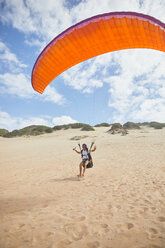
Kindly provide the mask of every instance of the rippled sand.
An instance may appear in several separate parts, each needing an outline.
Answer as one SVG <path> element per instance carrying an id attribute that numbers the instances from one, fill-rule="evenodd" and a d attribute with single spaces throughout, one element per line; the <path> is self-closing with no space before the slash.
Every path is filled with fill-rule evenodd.
<path id="1" fill-rule="evenodd" d="M 57 131 L 51 134 L 35 137 L 6 139 L 0 137 L 0 248 L 63 248 L 67 247 L 84 248 L 156 248 L 165 248 L 165 130 L 144 129 L 131 132 L 126 136 L 106 134 L 107 128 L 97 128 L 95 132 L 84 132 L 76 130 Z M 77 145 L 77 141 L 69 140 L 75 136 L 81 136 L 86 135 L 90 137 L 80 141 L 90 144 L 91 140 L 96 140 L 97 149 L 93 156 L 95 164 L 93 168 L 86 171 L 85 178 L 79 180 L 76 175 L 78 174 L 78 165 L 81 159 L 79 155 L 73 152 L 72 148 Z"/>

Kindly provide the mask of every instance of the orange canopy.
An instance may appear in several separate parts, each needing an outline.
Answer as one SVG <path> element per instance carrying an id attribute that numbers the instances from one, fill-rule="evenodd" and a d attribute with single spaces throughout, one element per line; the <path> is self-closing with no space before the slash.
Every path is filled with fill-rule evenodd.
<path id="1" fill-rule="evenodd" d="M 67 29 L 50 42 L 38 57 L 32 71 L 32 86 L 37 92 L 42 93 L 49 83 L 60 74 L 69 68 L 81 62 L 101 54 L 118 50 L 136 48 L 146 48 L 158 50 L 165 52 L 165 24 L 154 18 L 147 15 L 131 12 L 113 12 L 89 18 Z"/>

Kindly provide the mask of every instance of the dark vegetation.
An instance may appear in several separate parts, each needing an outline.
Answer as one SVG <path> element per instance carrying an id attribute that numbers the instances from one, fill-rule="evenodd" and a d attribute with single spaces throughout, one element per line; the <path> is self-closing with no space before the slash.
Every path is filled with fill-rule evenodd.
<path id="1" fill-rule="evenodd" d="M 34 125 L 23 128 L 19 130 L 14 130 L 10 132 L 7 131 L 9 130 L 4 129 L 0 129 L 0 136 L 3 137 L 9 138 L 13 137 L 28 136 L 35 136 L 40 135 L 46 133 L 51 133 L 58 130 L 76 129 L 80 129 L 82 131 L 94 131 L 95 129 L 91 126 L 87 124 L 79 123 L 72 123 L 74 124 L 58 125 L 53 127 L 53 128 L 46 126 L 38 125 Z M 148 122 L 138 123 L 128 122 L 123 125 L 119 123 L 110 124 L 106 123 L 102 123 L 94 126 L 97 127 L 109 127 L 110 125 L 110 129 L 108 132 L 112 134 L 120 133 L 124 135 L 128 134 L 128 130 L 135 129 L 139 129 L 144 126 L 149 127 L 156 129 L 161 129 L 165 127 L 165 123 L 153 122 Z"/>
<path id="2" fill-rule="evenodd" d="M 7 131 L 9 130 L 4 129 L 0 129 L 0 136 L 2 136 L 2 137 L 9 132 Z"/>
<path id="3" fill-rule="evenodd" d="M 122 128 L 124 127 L 119 123 L 114 123 L 113 125 L 112 123 L 110 130 L 109 129 L 108 133 L 113 134 L 119 134 L 119 132 L 122 136 L 126 136 L 124 135 L 128 134 L 128 132 L 126 128 Z"/>
<path id="4" fill-rule="evenodd" d="M 136 123 L 130 122 L 128 122 L 124 124 L 123 127 L 125 129 L 140 129 L 140 125 L 139 125 Z"/>
<path id="5" fill-rule="evenodd" d="M 24 136 L 35 136 L 40 135 L 46 133 L 51 133 L 58 130 L 66 130 L 70 128 L 75 129 L 80 129 L 80 127 L 82 131 L 94 131 L 94 128 L 91 126 L 87 124 L 78 123 L 74 123 L 74 124 L 61 125 L 53 127 L 53 128 L 45 126 L 39 125 L 34 125 L 23 128 L 19 130 L 14 130 L 10 132 L 4 129 L 0 129 L 0 136 L 8 138 Z"/>
<path id="6" fill-rule="evenodd" d="M 81 131 L 94 131 L 94 128 L 91 126 L 87 124 L 79 123 L 75 123 L 71 124 L 59 125 L 53 127 L 54 132 L 55 131 L 59 130 L 74 129 L 81 129 Z"/>
<path id="7" fill-rule="evenodd" d="M 87 124 L 78 123 L 74 123 L 72 124 L 58 125 L 54 126 L 53 129 L 54 131 L 61 130 L 66 130 L 72 128 L 73 129 L 77 129 L 81 128 L 85 125 Z"/>
<path id="8" fill-rule="evenodd" d="M 95 130 L 92 126 L 88 125 L 87 125 L 83 127 L 82 126 L 81 131 L 95 131 Z"/>
<path id="9" fill-rule="evenodd" d="M 109 130 L 113 130 L 111 131 L 116 130 L 123 128 L 121 127 L 123 126 L 119 123 L 113 123 L 115 124 L 111 124 L 111 129 Z"/>
<path id="10" fill-rule="evenodd" d="M 165 123 L 154 122 L 150 122 L 149 125 L 149 126 L 154 128 L 157 129 L 163 129 L 161 128 L 165 127 Z"/>
<path id="11" fill-rule="evenodd" d="M 107 123 L 100 123 L 102 124 L 98 124 L 93 127 L 109 127 L 111 125 Z"/>
<path id="12" fill-rule="evenodd" d="M 89 136 L 84 135 L 82 136 L 75 136 L 70 139 L 71 140 L 79 140 L 87 138 Z"/>
<path id="13" fill-rule="evenodd" d="M 153 122 L 148 122 L 138 123 L 128 122 L 124 124 L 123 123 L 123 127 L 120 123 L 116 123 L 112 124 L 110 130 L 107 132 L 113 134 L 122 133 L 120 134 L 124 135 L 128 134 L 128 130 L 139 129 L 142 127 L 147 126 L 145 127 L 150 127 L 156 129 L 163 129 L 161 128 L 165 127 L 165 123 Z"/>
<path id="14" fill-rule="evenodd" d="M 163 129 L 161 128 L 165 127 L 165 123 L 153 122 L 144 122 L 142 123 L 136 123 L 140 126 L 146 126 L 151 127 L 155 129 Z"/>
<path id="15" fill-rule="evenodd" d="M 11 138 L 11 137 L 28 136 L 35 136 L 40 135 L 46 133 L 51 133 L 53 132 L 52 128 L 46 126 L 38 125 L 33 125 L 31 126 L 30 126 L 23 128 L 19 130 L 14 130 L 11 132 L 6 133 L 3 137 Z"/>

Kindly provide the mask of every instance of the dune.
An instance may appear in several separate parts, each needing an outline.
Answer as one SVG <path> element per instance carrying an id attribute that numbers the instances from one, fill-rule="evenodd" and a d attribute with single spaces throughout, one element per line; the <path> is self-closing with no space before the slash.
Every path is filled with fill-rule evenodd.
<path id="1" fill-rule="evenodd" d="M 124 136 L 120 134 L 112 135 L 108 133 L 109 127 L 98 127 L 93 131 L 83 132 L 76 129 L 61 130 L 53 133 L 34 137 L 22 137 L 9 139 L 0 137 L 0 247 L 11 248 L 64 248 L 69 247 L 78 248 L 165 248 L 165 129 L 158 130 L 144 127 L 139 130 L 130 130 L 128 135 Z M 94 167 L 86 171 L 85 177 L 81 179 L 77 178 L 79 162 L 82 158 L 71 149 L 76 146 L 78 141 L 71 138 L 82 136 L 81 143 L 85 142 L 89 145 L 94 139 L 98 149 L 93 153 Z"/>

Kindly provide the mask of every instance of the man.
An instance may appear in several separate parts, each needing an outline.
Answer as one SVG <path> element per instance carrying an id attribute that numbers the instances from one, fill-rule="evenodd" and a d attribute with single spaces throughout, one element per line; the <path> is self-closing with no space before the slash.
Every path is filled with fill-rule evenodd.
<path id="1" fill-rule="evenodd" d="M 82 156 L 82 161 L 79 166 L 80 168 L 80 174 L 76 176 L 80 177 L 83 176 L 84 176 L 86 168 L 89 162 L 89 155 L 90 153 L 95 151 L 96 149 L 96 145 L 93 150 L 89 149 L 89 151 L 86 144 L 83 144 L 82 146 L 83 150 L 82 148 L 81 152 L 77 151 L 76 148 L 73 148 L 73 150 L 79 154 L 83 155 Z M 82 166 L 83 168 L 83 174 L 82 171 Z"/>

